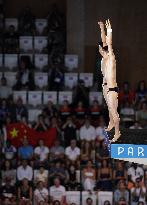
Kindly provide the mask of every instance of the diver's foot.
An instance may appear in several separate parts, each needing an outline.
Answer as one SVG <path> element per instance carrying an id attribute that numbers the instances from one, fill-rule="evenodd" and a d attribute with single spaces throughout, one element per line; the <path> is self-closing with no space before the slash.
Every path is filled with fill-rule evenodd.
<path id="1" fill-rule="evenodd" d="M 110 139 L 110 143 L 115 142 L 120 138 L 121 133 L 119 132 L 116 136 L 116 133 L 113 138 L 112 139 L 111 141 Z"/>
<path id="2" fill-rule="evenodd" d="M 108 132 L 112 130 L 114 126 L 115 125 L 110 125 L 112 124 L 108 125 L 107 129 L 106 127 L 105 130 L 107 132 Z"/>

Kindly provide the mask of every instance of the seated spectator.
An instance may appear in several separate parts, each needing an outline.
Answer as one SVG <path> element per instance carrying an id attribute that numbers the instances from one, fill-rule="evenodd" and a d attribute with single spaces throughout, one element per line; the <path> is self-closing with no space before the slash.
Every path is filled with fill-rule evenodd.
<path id="1" fill-rule="evenodd" d="M 32 188 L 29 184 L 29 182 L 25 177 L 21 182 L 21 183 L 18 188 L 18 201 L 19 205 L 26 205 L 24 204 L 28 203 L 32 204 L 32 198 L 33 200 L 32 195 L 33 195 L 32 191 Z"/>
<path id="2" fill-rule="evenodd" d="M 71 140 L 70 142 L 70 146 L 68 146 L 65 150 L 65 154 L 67 158 L 69 161 L 69 162 L 74 163 L 78 162 L 80 155 L 80 148 L 78 148 L 76 144 L 76 140 Z"/>
<path id="3" fill-rule="evenodd" d="M 124 200 L 125 201 L 126 201 L 128 205 L 129 201 L 129 192 L 126 187 L 125 182 L 122 180 L 118 182 L 118 187 L 114 192 L 114 200 L 115 204 L 119 204 L 118 203 L 123 196 Z"/>
<path id="4" fill-rule="evenodd" d="M 50 69 L 49 78 L 49 90 L 54 91 L 54 90 L 58 91 L 62 90 L 64 83 L 64 75 L 60 68 L 55 65 L 55 63 L 54 64 L 55 66 L 54 67 Z M 52 56 L 50 58 L 52 62 L 54 57 L 53 54 L 53 53 L 51 54 Z M 53 49 L 52 50 L 53 52 Z"/>
<path id="5" fill-rule="evenodd" d="M 126 198 L 122 197 L 118 200 L 118 203 L 116 204 L 121 205 L 128 205 L 128 202 L 124 199 Z"/>
<path id="6" fill-rule="evenodd" d="M 2 180 L 1 182 L 3 186 L 4 184 L 5 186 L 6 180 L 10 180 L 11 181 L 11 185 L 14 185 L 16 182 L 16 170 L 12 168 L 11 163 L 11 161 L 5 160 L 4 165 L 1 170 L 1 174 Z"/>
<path id="7" fill-rule="evenodd" d="M 5 37 L 4 41 L 5 39 L 5 48 L 4 46 L 5 53 L 10 53 L 10 54 L 14 53 L 18 53 L 19 43 L 19 38 L 18 33 L 17 33 L 15 28 L 14 25 L 10 25 L 4 36 Z"/>
<path id="8" fill-rule="evenodd" d="M 135 186 L 136 187 L 132 187 L 130 191 L 131 193 L 131 204 L 133 205 L 137 205 L 139 201 L 140 202 L 144 202 L 145 204 L 146 190 L 146 189 L 143 183 L 142 184 L 142 180 L 139 176 L 137 179 L 136 177 Z"/>
<path id="9" fill-rule="evenodd" d="M 84 190 L 89 191 L 90 191 L 91 194 L 91 191 L 93 191 L 95 186 L 96 180 L 96 172 L 94 168 L 92 167 L 93 165 L 91 161 L 89 160 L 87 163 L 86 167 L 83 169 L 82 174 L 83 180 L 83 184 Z"/>
<path id="10" fill-rule="evenodd" d="M 93 205 L 93 199 L 89 197 L 86 199 L 86 205 Z"/>
<path id="11" fill-rule="evenodd" d="M 19 69 L 16 76 L 16 83 L 13 88 L 15 90 L 19 90 L 24 89 L 33 90 L 35 89 L 34 74 L 32 68 L 33 67 L 31 63 L 30 58 L 29 56 L 22 56 L 20 60 Z"/>
<path id="12" fill-rule="evenodd" d="M 146 128 L 147 126 L 147 102 L 143 102 L 142 105 L 141 110 L 137 111 L 136 116 L 137 121 L 139 121 L 142 127 Z"/>
<path id="13" fill-rule="evenodd" d="M 145 81 L 141 81 L 138 83 L 138 87 L 136 91 L 136 102 L 141 101 L 142 102 L 147 100 L 147 90 L 146 86 Z"/>
<path id="14" fill-rule="evenodd" d="M 133 125 L 128 128 L 130 129 L 143 129 L 138 121 L 135 121 Z"/>
<path id="15" fill-rule="evenodd" d="M 8 105 L 6 99 L 2 99 L 0 102 L 0 122 L 3 123 L 5 122 L 7 117 L 8 117 L 9 113 Z"/>
<path id="16" fill-rule="evenodd" d="M 60 140 L 56 139 L 53 146 L 51 147 L 50 152 L 50 161 L 61 160 L 64 158 L 64 147 L 60 145 Z"/>
<path id="17" fill-rule="evenodd" d="M 86 163 L 87 165 L 87 161 L 91 160 L 94 161 L 95 161 L 95 150 L 91 143 L 87 142 L 86 142 L 82 145 L 81 146 L 81 153 L 80 151 L 81 164 L 85 164 Z"/>
<path id="18" fill-rule="evenodd" d="M 59 111 L 60 114 L 62 119 L 66 119 L 71 113 L 71 109 L 69 105 L 69 102 L 66 100 L 64 100 L 62 105 L 60 106 Z"/>
<path id="19" fill-rule="evenodd" d="M 47 187 L 48 181 L 48 170 L 46 170 L 45 171 L 44 166 L 40 166 L 39 170 L 36 170 L 36 173 L 34 177 L 35 181 L 35 185 L 36 184 L 41 181 L 43 182 L 45 187 Z"/>
<path id="20" fill-rule="evenodd" d="M 106 136 L 105 127 L 105 122 L 103 118 L 101 118 L 100 122 L 99 120 L 99 125 L 100 126 L 96 127 L 96 140 L 99 141 L 103 141 L 104 140 Z"/>
<path id="21" fill-rule="evenodd" d="M 5 123 L 8 124 L 12 122 L 16 122 L 17 121 L 16 118 L 17 120 L 16 115 L 16 106 L 13 100 L 14 99 L 10 97 L 8 100 L 8 106 L 9 118 L 11 119 L 8 119 L 8 122 Z M 7 119 L 5 120 L 7 121 Z"/>
<path id="22" fill-rule="evenodd" d="M 60 201 L 56 200 L 53 202 L 53 205 L 61 205 Z"/>
<path id="23" fill-rule="evenodd" d="M 9 140 L 7 140 L 5 145 L 2 150 L 2 152 L 4 156 L 5 159 L 7 160 L 11 160 L 13 165 L 15 166 L 16 162 L 16 158 L 15 160 L 17 150 L 11 143 Z"/>
<path id="24" fill-rule="evenodd" d="M 137 164 L 136 163 L 132 163 L 130 169 L 129 167 L 127 172 L 128 178 L 128 187 L 129 189 L 133 187 L 136 181 L 136 178 L 140 177 L 142 180 L 143 182 L 144 178 L 144 170 L 141 168 L 143 167 L 141 167 Z"/>
<path id="25" fill-rule="evenodd" d="M 7 81 L 6 77 L 3 76 L 1 79 L 1 83 L 0 88 L 1 92 L 0 93 L 0 97 L 1 99 L 5 98 L 5 99 L 9 97 L 12 93 L 12 89 L 11 86 L 7 85 Z"/>
<path id="26" fill-rule="evenodd" d="M 98 189 L 102 190 L 103 191 L 111 191 L 112 189 L 112 169 L 109 164 L 108 160 L 105 160 L 105 159 L 101 161 L 101 166 L 98 170 L 98 183 L 97 185 Z"/>
<path id="27" fill-rule="evenodd" d="M 128 101 L 127 100 L 124 104 L 124 106 L 120 109 L 121 119 L 122 121 L 127 123 L 128 122 L 129 124 L 130 121 L 134 121 L 135 117 L 135 110 L 134 109 Z"/>
<path id="28" fill-rule="evenodd" d="M 23 160 L 21 165 L 19 167 L 18 165 L 17 172 L 17 177 L 18 181 L 20 181 L 21 182 L 25 177 L 28 181 L 32 181 L 33 175 L 33 171 L 31 166 L 29 166 L 27 160 Z"/>
<path id="29" fill-rule="evenodd" d="M 49 153 L 49 149 L 48 147 L 44 145 L 44 142 L 41 138 L 38 143 L 39 147 L 38 145 L 34 150 L 35 164 L 37 168 L 40 164 L 41 164 L 47 167 L 48 165 Z"/>
<path id="30" fill-rule="evenodd" d="M 61 205 L 65 203 L 65 199 L 66 193 L 65 187 L 60 184 L 60 180 L 59 178 L 55 178 L 54 181 L 54 185 L 50 187 L 49 194 L 50 192 L 51 201 L 54 202 L 56 200 L 60 201 Z"/>
<path id="31" fill-rule="evenodd" d="M 75 141 L 76 139 L 76 127 L 74 123 L 73 122 L 72 118 L 71 117 L 67 117 L 67 119 L 65 123 L 63 124 L 62 128 L 64 135 L 65 147 L 68 146 L 69 146 L 70 142 L 70 140 L 74 139 Z"/>
<path id="32" fill-rule="evenodd" d="M 66 185 L 67 179 L 67 173 L 63 167 L 62 167 L 60 162 L 56 162 L 55 165 L 56 166 L 51 167 L 49 173 L 49 178 L 51 182 L 52 180 L 53 179 L 57 177 L 58 177 L 63 184 L 63 181 Z"/>
<path id="33" fill-rule="evenodd" d="M 135 95 L 134 91 L 131 90 L 128 82 L 124 82 L 123 87 L 120 91 L 118 97 L 120 105 L 121 104 L 125 103 L 127 100 L 131 105 L 133 103 L 135 99 Z"/>
<path id="34" fill-rule="evenodd" d="M 46 203 L 44 204 L 48 203 L 49 198 L 49 194 L 48 190 L 44 185 L 42 181 L 40 181 L 39 183 L 38 181 L 37 187 L 34 192 L 34 201 L 35 201 L 34 205 L 39 205 L 43 203 L 40 202 L 45 202 L 43 204 Z"/>
<path id="35" fill-rule="evenodd" d="M 90 113 L 93 119 L 98 118 L 101 112 L 101 106 L 100 106 L 98 101 L 96 100 L 94 100 L 90 108 Z"/>
<path id="36" fill-rule="evenodd" d="M 44 118 L 42 114 L 41 114 L 38 116 L 38 120 L 37 121 L 33 126 L 34 129 L 39 132 L 46 131 L 48 129 L 48 125 L 45 123 Z"/>
<path id="37" fill-rule="evenodd" d="M 0 190 L 0 195 L 1 201 L 6 201 L 9 200 L 7 201 L 12 203 L 10 204 L 16 205 L 16 193 L 15 186 L 13 185 L 11 185 L 11 180 L 12 179 L 8 178 L 7 177 L 5 185 L 2 186 Z"/>
<path id="38" fill-rule="evenodd" d="M 24 159 L 31 160 L 33 157 L 33 148 L 31 145 L 30 146 L 27 138 L 24 138 L 22 144 L 23 145 L 18 148 L 18 155 L 19 159 Z"/>
<path id="39" fill-rule="evenodd" d="M 103 205 L 111 205 L 110 201 L 106 200 L 107 201 L 104 201 Z"/>
<path id="40" fill-rule="evenodd" d="M 46 117 L 50 118 L 56 115 L 57 111 L 57 110 L 52 101 L 48 101 L 48 102 L 47 106 L 43 109 L 43 112 L 45 116 Z"/>
<path id="41" fill-rule="evenodd" d="M 137 205 L 145 205 L 145 203 L 141 201 L 140 202 L 139 201 Z"/>
<path id="42" fill-rule="evenodd" d="M 78 190 L 79 186 L 79 182 L 78 184 L 77 179 L 76 169 L 75 165 L 70 165 L 68 169 L 68 176 L 67 187 L 68 191 L 74 191 Z"/>
<path id="43" fill-rule="evenodd" d="M 109 151 L 107 146 L 103 140 L 100 144 L 100 146 L 96 147 L 96 157 L 98 161 L 98 162 L 104 159 L 107 159 L 105 160 L 109 159 Z"/>
<path id="44" fill-rule="evenodd" d="M 82 142 L 83 144 L 85 141 L 92 142 L 93 143 L 96 138 L 96 132 L 94 127 L 90 124 L 90 120 L 88 118 L 87 120 L 86 118 L 85 123 L 80 129 L 80 139 Z"/>
<path id="45" fill-rule="evenodd" d="M 16 102 L 16 113 L 17 121 L 21 121 L 22 117 L 25 117 L 27 120 L 28 116 L 28 112 L 26 107 L 23 103 L 22 99 L 20 97 Z"/>
<path id="46" fill-rule="evenodd" d="M 86 110 L 84 106 L 82 101 L 79 101 L 77 105 L 74 110 L 75 114 L 76 114 L 77 118 L 84 118 L 85 114 L 86 114 Z"/>
<path id="47" fill-rule="evenodd" d="M 115 180 L 115 184 L 119 184 L 117 183 L 121 180 L 126 180 L 127 178 L 127 172 L 124 167 L 124 162 L 123 162 L 119 160 L 116 162 L 116 166 L 114 170 L 113 171 L 113 179 Z"/>
<path id="48" fill-rule="evenodd" d="M 18 17 L 19 23 L 18 25 L 18 29 L 20 33 L 20 35 L 33 35 L 35 31 L 35 18 L 33 14 L 32 13 L 31 9 L 28 7 L 27 7 L 23 9 L 20 13 Z"/>

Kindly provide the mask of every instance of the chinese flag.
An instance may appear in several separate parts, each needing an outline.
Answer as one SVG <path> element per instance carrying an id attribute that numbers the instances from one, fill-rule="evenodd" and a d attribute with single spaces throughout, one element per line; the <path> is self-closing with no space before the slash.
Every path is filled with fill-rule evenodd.
<path id="1" fill-rule="evenodd" d="M 11 141 L 11 142 L 14 146 L 18 147 L 22 145 L 22 141 L 25 136 L 28 140 L 30 145 L 35 146 L 37 145 L 39 139 L 45 140 L 44 141 L 45 145 L 49 147 L 52 146 L 53 143 L 56 137 L 56 130 L 55 128 L 51 128 L 43 132 L 38 132 L 32 128 L 31 128 L 26 125 L 22 123 L 11 123 L 13 124 L 9 124 L 6 128 L 7 134 L 7 139 Z"/>

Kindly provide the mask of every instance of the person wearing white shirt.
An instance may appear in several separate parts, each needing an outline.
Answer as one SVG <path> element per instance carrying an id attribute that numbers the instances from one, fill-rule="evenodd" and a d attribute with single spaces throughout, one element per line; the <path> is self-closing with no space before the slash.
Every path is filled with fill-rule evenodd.
<path id="1" fill-rule="evenodd" d="M 17 169 L 17 178 L 20 182 L 21 181 L 25 178 L 29 180 L 27 181 L 31 181 L 33 177 L 33 172 L 32 167 L 28 165 L 27 160 L 23 160 L 22 162 L 22 166 L 21 164 Z"/>
<path id="2" fill-rule="evenodd" d="M 63 205 L 65 203 L 65 199 L 66 193 L 65 187 L 60 184 L 60 180 L 59 178 L 55 178 L 54 181 L 54 185 L 50 187 L 50 194 L 52 202 L 56 200 L 60 201 L 61 205 Z"/>
<path id="3" fill-rule="evenodd" d="M 80 138 L 83 142 L 85 140 L 86 141 L 90 141 L 88 142 L 93 141 L 96 139 L 96 132 L 95 128 L 91 125 L 90 126 L 90 122 L 89 119 L 86 119 L 85 123 L 80 129 Z"/>
<path id="4" fill-rule="evenodd" d="M 98 127 L 96 129 L 96 137 L 98 141 L 102 141 L 106 136 L 105 127 L 105 123 L 103 119 L 101 119 L 101 120 Z"/>
<path id="5" fill-rule="evenodd" d="M 68 159 L 72 161 L 76 161 L 80 155 L 80 150 L 76 145 L 76 140 L 71 140 L 70 142 L 70 146 L 65 149 L 65 154 Z"/>
<path id="6" fill-rule="evenodd" d="M 141 177 L 143 181 L 144 179 L 144 170 L 139 166 L 135 163 L 132 163 L 130 168 L 129 168 L 127 173 L 128 175 L 128 180 L 133 182 L 134 184 L 136 182 L 136 178 Z"/>
<path id="7" fill-rule="evenodd" d="M 35 205 L 39 205 L 39 204 L 41 201 L 45 203 L 48 203 L 48 199 L 49 193 L 47 188 L 45 188 L 43 182 L 39 181 L 41 182 L 38 182 L 37 187 L 34 192 L 34 197 Z"/>
<path id="8" fill-rule="evenodd" d="M 38 164 L 38 161 L 42 163 L 44 162 L 44 163 L 48 161 L 49 152 L 49 148 L 48 147 L 44 145 L 44 141 L 43 140 L 39 140 L 39 146 L 37 146 L 34 150 L 34 152 L 36 160 L 36 164 Z"/>

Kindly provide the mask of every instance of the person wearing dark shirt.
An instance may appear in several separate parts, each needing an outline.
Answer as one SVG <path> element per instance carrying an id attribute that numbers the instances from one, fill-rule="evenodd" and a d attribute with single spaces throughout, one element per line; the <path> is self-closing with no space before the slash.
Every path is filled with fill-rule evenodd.
<path id="1" fill-rule="evenodd" d="M 48 125 L 44 122 L 44 119 L 42 114 L 41 113 L 38 117 L 38 118 L 37 122 L 33 125 L 33 127 L 35 130 L 40 132 L 45 131 L 48 129 Z"/>

